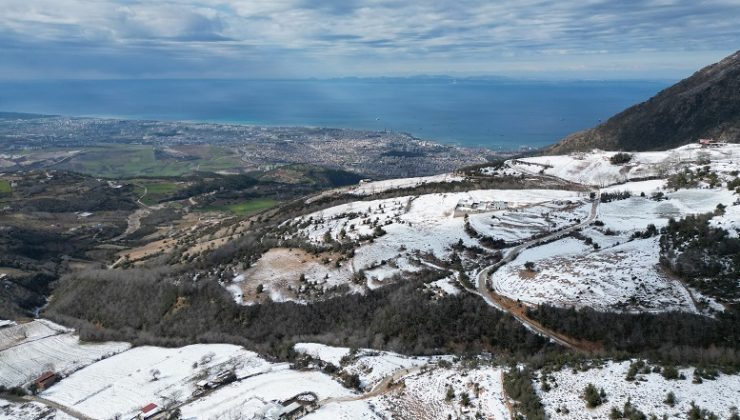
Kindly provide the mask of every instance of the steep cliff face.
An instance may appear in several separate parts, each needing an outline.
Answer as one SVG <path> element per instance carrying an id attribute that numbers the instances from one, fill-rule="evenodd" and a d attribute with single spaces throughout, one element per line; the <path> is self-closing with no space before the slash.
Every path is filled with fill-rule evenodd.
<path id="1" fill-rule="evenodd" d="M 740 142 L 740 50 L 719 62 L 703 68 L 690 77 L 660 92 L 649 100 L 629 108 L 596 127 L 572 134 L 551 147 L 545 152 L 549 154 L 562 154 L 574 151 L 594 149 L 639 151 L 668 149 L 696 141 L 700 138 L 711 138 L 732 142 Z"/>

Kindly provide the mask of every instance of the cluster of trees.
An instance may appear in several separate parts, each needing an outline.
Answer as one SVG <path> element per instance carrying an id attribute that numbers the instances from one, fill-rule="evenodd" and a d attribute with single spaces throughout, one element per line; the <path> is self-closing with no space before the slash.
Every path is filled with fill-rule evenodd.
<path id="1" fill-rule="evenodd" d="M 672 175 L 667 179 L 667 187 L 676 190 L 683 188 L 694 188 L 698 186 L 701 181 L 706 182 L 710 188 L 713 188 L 721 185 L 721 181 L 716 172 L 711 171 L 709 166 L 705 166 L 693 171 L 687 168 Z"/>
<path id="2" fill-rule="evenodd" d="M 632 154 L 622 152 L 618 152 L 610 157 L 610 163 L 614 164 L 615 165 L 624 164 L 630 162 L 632 158 Z"/>
<path id="3" fill-rule="evenodd" d="M 469 216 L 466 214 L 464 218 L 464 229 L 467 234 L 472 238 L 478 239 L 479 243 L 487 248 L 492 249 L 501 249 L 506 246 L 506 242 L 502 239 L 496 239 L 491 236 L 481 234 L 470 224 L 469 220 Z"/>
<path id="4" fill-rule="evenodd" d="M 552 346 L 545 339 L 531 333 L 512 317 L 488 306 L 476 296 L 464 294 L 433 300 L 430 293 L 422 287 L 424 281 L 437 278 L 434 271 L 421 272 L 414 278 L 361 295 L 351 294 L 305 305 L 290 302 L 245 306 L 237 305 L 229 294 L 215 281 L 170 281 L 179 274 L 173 268 L 120 270 L 96 270 L 68 275 L 60 283 L 45 315 L 66 324 L 79 327 L 82 338 L 89 340 L 127 340 L 138 344 L 181 345 L 198 342 L 231 342 L 279 357 L 290 357 L 293 342 L 314 341 L 333 345 L 376 348 L 414 354 L 455 353 L 490 351 L 502 354 L 533 354 Z"/>
<path id="5" fill-rule="evenodd" d="M 14 211 L 23 212 L 48 212 L 52 213 L 73 212 L 89 212 L 123 210 L 132 210 L 138 207 L 136 203 L 132 185 L 126 184 L 118 188 L 113 188 L 104 182 L 88 176 L 73 173 L 59 172 L 53 172 L 51 177 L 47 177 L 44 171 L 25 173 L 22 179 L 18 180 L 13 190 L 16 199 L 10 204 Z"/>
<path id="6" fill-rule="evenodd" d="M 713 216 L 711 213 L 701 215 L 691 215 L 679 220 L 671 219 L 663 230 L 660 242 L 661 252 L 660 262 L 663 266 L 685 279 L 689 284 L 702 292 L 719 300 L 732 302 L 740 296 L 740 286 L 737 281 L 740 276 L 740 238 L 731 237 L 726 230 L 711 226 L 709 222 Z"/>
<path id="7" fill-rule="evenodd" d="M 613 193 L 605 192 L 601 193 L 600 198 L 601 203 L 607 203 L 613 201 L 623 200 L 631 197 L 630 191 L 618 191 Z"/>
<path id="8" fill-rule="evenodd" d="M 540 398 L 534 388 L 532 379 L 533 373 L 528 367 L 520 368 L 514 365 L 504 375 L 503 386 L 507 396 L 516 401 L 515 409 L 519 414 L 517 418 L 523 418 L 529 420 L 544 420 L 547 418 L 545 414 L 543 405 Z"/>
<path id="9" fill-rule="evenodd" d="M 727 371 L 740 371 L 740 332 L 737 327 L 740 323 L 737 311 L 730 310 L 717 314 L 715 319 L 699 315 L 680 312 L 631 314 L 627 313 L 602 312 L 587 308 L 578 310 L 542 305 L 527 311 L 527 315 L 548 327 L 572 337 L 601 343 L 607 351 L 617 354 L 638 355 L 672 364 L 699 364 L 716 365 Z"/>

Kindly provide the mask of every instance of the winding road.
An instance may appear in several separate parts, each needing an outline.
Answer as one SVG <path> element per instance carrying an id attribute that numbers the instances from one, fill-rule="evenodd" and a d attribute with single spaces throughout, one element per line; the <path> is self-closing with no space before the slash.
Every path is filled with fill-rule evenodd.
<path id="1" fill-rule="evenodd" d="M 544 336 L 559 344 L 574 350 L 589 352 L 595 351 L 595 344 L 565 336 L 547 328 L 526 316 L 526 312 L 520 303 L 496 293 L 490 282 L 491 275 L 505 265 L 516 259 L 521 252 L 533 246 L 560 238 L 589 225 L 597 216 L 600 199 L 598 190 L 592 190 L 597 194 L 593 201 L 589 216 L 583 221 L 577 224 L 542 237 L 533 239 L 508 250 L 500 261 L 483 269 L 478 275 L 478 281 L 477 290 L 465 289 L 482 297 L 487 304 L 512 315 L 526 327 L 537 334 Z"/>

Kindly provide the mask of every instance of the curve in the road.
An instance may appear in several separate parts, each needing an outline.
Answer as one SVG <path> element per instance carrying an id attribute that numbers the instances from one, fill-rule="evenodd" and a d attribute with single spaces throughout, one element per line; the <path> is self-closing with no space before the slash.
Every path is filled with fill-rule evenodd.
<path id="1" fill-rule="evenodd" d="M 589 225 L 597 216 L 599 201 L 598 190 L 593 191 L 597 194 L 593 200 L 589 216 L 582 222 L 567 228 L 539 238 L 533 239 L 508 250 L 500 261 L 483 269 L 479 274 L 477 290 L 468 290 L 482 297 L 487 304 L 512 315 L 526 327 L 537 334 L 547 337 L 554 342 L 574 350 L 591 353 L 597 350 L 599 346 L 594 343 L 584 341 L 565 336 L 547 328 L 526 316 L 526 312 L 520 303 L 496 293 L 493 286 L 489 287 L 489 280 L 494 272 L 515 259 L 522 251 L 538 244 L 560 238 Z"/>

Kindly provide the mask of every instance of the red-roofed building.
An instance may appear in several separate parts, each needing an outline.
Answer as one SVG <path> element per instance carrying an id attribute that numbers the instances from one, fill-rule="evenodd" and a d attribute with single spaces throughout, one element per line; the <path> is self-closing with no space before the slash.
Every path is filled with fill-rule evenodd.
<path id="1" fill-rule="evenodd" d="M 141 408 L 141 413 L 135 417 L 142 420 L 146 420 L 154 418 L 161 413 L 161 409 L 154 403 L 150 403 Z"/>

